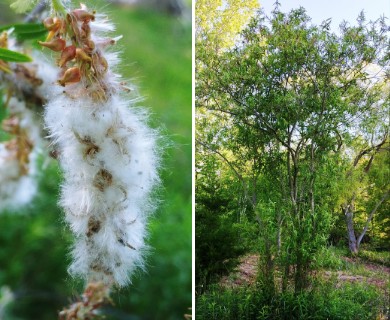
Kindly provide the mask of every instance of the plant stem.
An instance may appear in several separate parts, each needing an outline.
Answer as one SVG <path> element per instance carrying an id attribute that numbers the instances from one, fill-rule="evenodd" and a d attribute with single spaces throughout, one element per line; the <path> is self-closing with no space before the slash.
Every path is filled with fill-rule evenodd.
<path id="1" fill-rule="evenodd" d="M 54 10 L 55 11 L 64 15 L 66 15 L 66 11 L 65 8 L 62 3 L 61 0 L 52 0 L 52 6 Z"/>
<path id="2" fill-rule="evenodd" d="M 35 7 L 27 16 L 24 20 L 24 22 L 28 23 L 29 22 L 33 22 L 37 20 L 38 20 L 39 15 L 45 10 L 47 6 L 45 0 L 42 0 L 38 2 L 38 3 Z"/>

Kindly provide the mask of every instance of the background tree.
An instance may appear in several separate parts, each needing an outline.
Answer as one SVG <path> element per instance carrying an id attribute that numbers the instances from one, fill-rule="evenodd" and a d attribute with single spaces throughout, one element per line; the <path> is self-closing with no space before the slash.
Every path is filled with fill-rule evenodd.
<path id="1" fill-rule="evenodd" d="M 237 0 L 220 0 L 216 1 L 206 0 L 195 0 L 195 7 L 196 13 L 195 17 L 196 37 L 197 45 L 205 44 L 206 43 L 218 49 L 221 49 L 229 47 L 233 45 L 237 35 L 242 29 L 259 6 L 259 2 L 256 0 L 243 1 Z M 199 53 L 200 46 L 196 51 Z"/>
<path id="2" fill-rule="evenodd" d="M 239 244 L 248 243 L 248 238 L 236 228 L 241 226 L 236 223 L 246 220 L 245 214 L 248 205 L 246 193 L 241 192 L 242 188 L 246 188 L 242 179 L 236 182 L 238 161 L 244 163 L 231 153 L 227 154 L 223 151 L 217 154 L 219 139 L 225 139 L 232 127 L 229 123 L 229 119 L 223 115 L 217 118 L 204 109 L 197 114 L 197 137 L 203 136 L 196 141 L 196 208 L 197 216 L 195 221 L 196 237 L 196 278 L 197 292 L 200 292 L 205 285 L 218 279 L 221 275 L 230 271 L 236 264 L 238 255 L 243 253 L 242 248 L 238 248 Z M 232 45 L 237 35 L 244 26 L 259 5 L 258 1 L 248 1 L 244 2 L 235 0 L 223 1 L 208 1 L 200 0 L 195 2 L 196 12 L 195 20 L 196 34 L 196 54 L 198 58 L 196 62 L 196 72 L 204 69 L 201 56 L 210 59 L 216 59 L 219 51 Z M 222 177 L 227 184 L 234 183 L 228 189 L 219 181 Z M 221 121 L 226 126 L 220 126 Z M 225 159 L 224 164 L 219 161 Z M 232 187 L 235 191 L 232 195 Z M 205 130 L 200 129 L 203 125 Z"/>

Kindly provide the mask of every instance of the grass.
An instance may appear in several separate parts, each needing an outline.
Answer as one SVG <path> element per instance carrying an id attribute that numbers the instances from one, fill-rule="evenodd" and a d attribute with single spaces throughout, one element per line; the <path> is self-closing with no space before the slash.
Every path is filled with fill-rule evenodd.
<path id="1" fill-rule="evenodd" d="M 91 6 L 109 14 L 117 27 L 115 34 L 122 34 L 123 38 L 118 45 L 122 52 L 123 61 L 119 71 L 138 85 L 140 93 L 144 98 L 140 105 L 147 107 L 151 114 L 150 125 L 160 128 L 165 138 L 162 177 L 162 186 L 157 196 L 161 203 L 150 224 L 150 241 L 151 251 L 148 258 L 147 274 L 138 274 L 128 288 L 113 294 L 115 307 L 106 309 L 107 319 L 181 319 L 191 305 L 191 127 L 192 120 L 191 101 L 191 26 L 175 18 L 171 18 L 151 11 L 125 9 L 94 0 Z M 68 277 L 66 271 L 69 261 L 68 251 L 72 236 L 61 220 L 63 216 L 56 204 L 60 177 L 58 167 L 53 162 L 42 177 L 40 194 L 32 205 L 18 213 L 0 213 L 0 287 L 7 286 L 17 293 L 15 302 L 9 312 L 20 318 L 53 319 L 60 308 L 68 303 L 68 299 L 81 292 L 81 285 Z"/>
<path id="2" fill-rule="evenodd" d="M 377 262 L 385 260 L 388 254 L 365 250 L 360 257 L 351 257 L 347 249 L 330 246 L 322 248 L 314 258 L 312 281 L 309 288 L 297 296 L 292 293 L 293 289 L 284 293 L 277 291 L 275 295 L 270 296 L 269 291 L 256 281 L 256 273 L 251 274 L 236 272 L 230 273 L 227 279 L 222 281 L 217 285 L 209 286 L 204 293 L 196 297 L 196 319 L 317 319 L 385 319 L 389 312 L 388 305 L 390 284 L 389 277 L 389 271 L 384 264 Z M 256 259 L 251 259 L 251 263 L 246 257 L 242 262 L 239 269 L 256 270 Z M 278 284 L 280 273 L 276 272 L 276 281 Z"/>
<path id="3" fill-rule="evenodd" d="M 351 256 L 350 252 L 345 248 L 341 248 L 330 246 L 319 251 L 314 260 L 314 267 L 317 269 L 325 271 L 324 270 L 342 273 L 349 275 L 361 276 L 374 278 L 379 280 L 388 281 L 389 273 L 387 270 L 390 253 L 388 252 L 379 252 L 368 250 L 368 248 L 360 250 L 357 257 Z"/>
<path id="4" fill-rule="evenodd" d="M 380 264 L 384 266 L 390 267 L 390 251 L 381 251 L 381 252 L 369 250 L 368 248 L 366 249 L 361 249 L 359 253 L 359 257 L 363 260 L 369 262 Z"/>
<path id="5" fill-rule="evenodd" d="M 324 320 L 328 319 L 337 320 L 372 319 L 385 319 L 386 305 L 387 301 L 375 286 L 357 283 L 353 284 L 346 284 L 340 287 L 334 282 L 327 281 L 326 283 L 319 283 L 314 289 L 295 295 L 291 292 L 279 293 L 271 297 L 260 288 L 248 287 L 229 289 L 217 286 L 210 287 L 206 293 L 196 299 L 196 320 L 222 319 L 271 320 L 292 320 L 297 319 L 304 320 L 309 319 Z"/>

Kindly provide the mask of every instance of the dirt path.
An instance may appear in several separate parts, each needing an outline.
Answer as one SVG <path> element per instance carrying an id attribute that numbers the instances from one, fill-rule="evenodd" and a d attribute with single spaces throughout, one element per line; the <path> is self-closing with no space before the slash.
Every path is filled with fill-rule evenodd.
<path id="1" fill-rule="evenodd" d="M 250 285 L 254 283 L 256 279 L 258 260 L 259 256 L 255 254 L 251 254 L 245 256 L 240 259 L 240 263 L 236 271 L 229 275 L 222 278 L 221 282 L 224 286 L 229 287 L 234 287 L 246 285 Z"/>
<path id="2" fill-rule="evenodd" d="M 346 282 L 354 283 L 355 282 L 366 282 L 381 288 L 385 289 L 390 278 L 390 268 L 388 267 L 373 263 L 347 257 L 342 257 L 343 260 L 354 266 L 364 267 L 358 271 L 350 270 L 342 270 L 338 271 L 328 270 L 320 271 L 316 274 L 322 275 L 326 278 L 336 277 L 339 284 Z M 223 277 L 221 281 L 221 284 L 226 287 L 233 287 L 246 286 L 254 284 L 256 280 L 257 267 L 258 263 L 258 255 L 254 254 L 244 256 L 240 259 L 240 263 L 236 271 L 227 276 Z"/>

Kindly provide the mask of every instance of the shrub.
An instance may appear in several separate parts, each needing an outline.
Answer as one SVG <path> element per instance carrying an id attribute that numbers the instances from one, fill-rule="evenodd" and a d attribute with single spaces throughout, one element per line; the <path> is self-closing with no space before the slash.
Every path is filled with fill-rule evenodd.
<path id="1" fill-rule="evenodd" d="M 345 268 L 346 262 L 344 261 L 340 258 L 341 254 L 340 250 L 335 247 L 331 246 L 329 247 L 322 247 L 319 251 L 314 257 L 313 260 L 313 267 L 316 269 L 322 269 L 341 270 Z"/>

